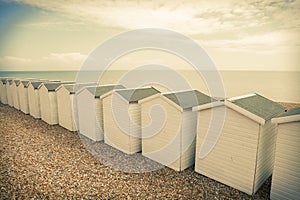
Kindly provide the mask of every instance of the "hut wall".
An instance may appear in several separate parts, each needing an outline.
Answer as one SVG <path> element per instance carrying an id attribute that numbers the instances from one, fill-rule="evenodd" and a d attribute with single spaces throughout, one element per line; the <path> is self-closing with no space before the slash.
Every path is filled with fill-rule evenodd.
<path id="1" fill-rule="evenodd" d="M 0 83 L 0 90 L 1 100 L 2 104 L 7 104 L 7 95 L 6 84 L 3 84 L 1 80 Z"/>
<path id="2" fill-rule="evenodd" d="M 34 88 L 31 84 L 28 87 L 28 99 L 30 115 L 34 117 L 35 118 L 41 118 L 40 105 L 39 90 L 35 89 Z"/>
<path id="3" fill-rule="evenodd" d="M 204 142 L 213 143 L 215 139 L 214 135 L 218 135 L 213 125 L 211 128 L 210 125 L 212 114 L 212 109 L 215 109 L 216 114 L 224 112 L 222 107 L 216 107 L 211 109 L 201 110 L 198 115 L 197 141 L 196 144 L 196 152 L 195 171 L 246 193 L 251 195 L 253 193 L 255 169 L 258 144 L 259 124 L 252 120 L 229 108 L 226 109 L 226 113 L 224 125 L 219 139 L 207 156 L 201 159 L 199 155 L 202 146 Z M 206 137 L 209 128 L 212 134 Z"/>
<path id="4" fill-rule="evenodd" d="M 275 157 L 274 168 L 273 172 L 271 188 L 271 192 L 270 196 L 272 200 L 291 199 L 298 199 L 300 196 L 300 147 L 299 149 L 300 137 L 299 133 L 300 127 L 300 122 L 292 122 L 288 123 L 278 124 L 278 133 L 277 137 Z"/>

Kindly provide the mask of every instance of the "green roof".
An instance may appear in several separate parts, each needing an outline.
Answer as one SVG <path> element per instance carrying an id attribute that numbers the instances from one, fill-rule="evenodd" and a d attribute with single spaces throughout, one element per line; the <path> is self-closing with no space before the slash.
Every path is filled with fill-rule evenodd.
<path id="1" fill-rule="evenodd" d="M 152 87 L 150 88 L 146 88 L 128 89 L 115 91 L 119 94 L 130 103 L 136 103 L 140 100 L 158 93 L 160 93 L 160 91 L 156 90 L 156 89 Z"/>
<path id="2" fill-rule="evenodd" d="M 14 81 L 16 85 L 17 87 L 20 83 L 20 80 L 18 79 L 14 79 L 13 81 Z"/>
<path id="3" fill-rule="evenodd" d="M 64 84 L 64 86 L 62 86 L 70 92 L 70 94 L 75 94 L 75 92 L 79 90 L 81 87 L 86 86 L 90 86 L 94 84 L 95 86 L 95 83 L 78 83 L 74 84 Z"/>
<path id="4" fill-rule="evenodd" d="M 100 98 L 100 96 L 108 92 L 109 92 L 114 89 L 121 89 L 125 87 L 121 85 L 102 85 L 100 86 L 96 86 L 86 87 L 87 90 L 94 95 L 95 98 Z"/>
<path id="5" fill-rule="evenodd" d="M 201 105 L 216 101 L 218 101 L 217 100 L 211 97 L 196 90 L 189 90 L 187 91 L 181 91 L 164 94 L 163 95 L 184 109 L 191 109 L 192 107 Z"/>
<path id="6" fill-rule="evenodd" d="M 41 84 L 46 82 L 44 81 L 33 81 L 35 82 L 31 82 L 31 86 L 32 85 L 34 89 L 38 89 Z"/>
<path id="7" fill-rule="evenodd" d="M 52 92 L 56 90 L 59 86 L 63 84 L 68 84 L 73 83 L 75 82 L 48 82 L 43 84 L 45 85 L 45 86 L 49 92 Z"/>
<path id="8" fill-rule="evenodd" d="M 249 95 L 244 97 L 238 98 L 232 98 L 232 100 L 228 99 L 228 101 L 262 118 L 266 120 L 268 120 L 281 113 L 285 111 L 285 108 L 279 104 L 269 99 L 258 94 L 252 94 L 254 95 Z"/>
<path id="9" fill-rule="evenodd" d="M 1 79 L 1 82 L 4 84 L 6 84 L 6 79 Z"/>
<path id="10" fill-rule="evenodd" d="M 290 110 L 289 110 L 286 112 L 278 116 L 278 119 L 280 117 L 284 117 L 296 115 L 300 115 L 300 107 L 296 107 L 298 108 L 294 108 Z"/>

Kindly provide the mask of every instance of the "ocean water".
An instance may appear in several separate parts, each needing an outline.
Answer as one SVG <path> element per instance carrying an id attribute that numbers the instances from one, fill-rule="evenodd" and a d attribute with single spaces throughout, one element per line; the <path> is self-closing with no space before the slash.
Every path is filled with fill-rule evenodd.
<path id="1" fill-rule="evenodd" d="M 182 90 L 194 88 L 208 94 L 215 94 L 212 96 L 223 96 L 222 91 L 224 91 L 224 95 L 229 98 L 232 97 L 252 93 L 258 93 L 274 100 L 295 103 L 300 103 L 300 72 L 280 71 L 241 71 L 199 72 L 189 70 L 173 71 L 155 70 L 133 71 L 111 70 L 103 73 L 92 71 L 88 72 L 66 71 L 0 71 L 0 77 L 32 78 L 51 79 L 60 80 L 86 82 L 97 82 L 101 84 L 109 84 L 120 83 L 127 87 L 134 87 L 150 85 L 156 86 L 160 91 Z"/>

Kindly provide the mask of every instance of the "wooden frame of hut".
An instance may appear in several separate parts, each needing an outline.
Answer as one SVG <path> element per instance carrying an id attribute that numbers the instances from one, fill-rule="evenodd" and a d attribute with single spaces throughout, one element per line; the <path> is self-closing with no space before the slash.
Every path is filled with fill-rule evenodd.
<path id="1" fill-rule="evenodd" d="M 272 119 L 272 123 L 277 124 L 277 136 L 274 167 L 273 171 L 270 197 L 272 200 L 291 199 L 298 199 L 300 196 L 300 146 L 300 107 L 289 110 L 288 112 L 287 112 L 277 117 Z"/>
<path id="2" fill-rule="evenodd" d="M 141 133 L 141 109 L 138 101 L 153 95 L 154 95 L 160 92 L 154 88 L 151 87 L 147 88 L 125 89 L 117 90 L 113 91 L 103 96 L 103 110 L 104 138 L 104 142 L 109 145 L 119 150 L 128 154 L 132 154 L 142 151 Z"/>
<path id="3" fill-rule="evenodd" d="M 6 83 L 6 79 L 8 78 L 1 77 L 0 82 L 0 99 L 2 104 L 7 104 L 7 96 Z"/>
<path id="4" fill-rule="evenodd" d="M 59 125 L 71 131 L 78 131 L 77 127 L 78 121 L 74 122 L 78 119 L 77 110 L 77 103 L 75 98 L 75 93 L 79 91 L 82 87 L 96 85 L 95 83 L 79 83 L 77 84 L 64 84 L 60 86 L 56 89 L 57 98 L 58 116 Z"/>
<path id="5" fill-rule="evenodd" d="M 272 174 L 274 159 L 274 155 L 276 136 L 275 125 L 271 123 L 271 118 L 283 112 L 285 108 L 278 104 L 258 94 L 251 94 L 233 98 L 226 100 L 224 105 L 208 108 L 194 107 L 199 111 L 196 148 L 195 171 L 206 176 L 230 186 L 251 195 L 255 193 Z M 225 115 L 225 120 L 221 130 L 217 129 L 216 126 L 210 126 L 213 113 L 220 116 Z M 206 144 L 212 144 L 216 141 L 212 149 L 204 156 L 200 154 Z M 222 119 L 221 121 L 217 123 L 222 123 Z"/>
<path id="6" fill-rule="evenodd" d="M 79 91 L 75 94 L 77 103 L 78 125 L 79 133 L 85 136 L 94 141 L 100 141 L 104 139 L 103 132 L 103 113 L 102 96 L 111 91 L 115 89 L 124 88 L 123 86 L 119 85 L 101 85 L 97 86 L 91 86 L 85 87 Z"/>
<path id="7" fill-rule="evenodd" d="M 197 123 L 197 112 L 191 109 L 195 106 L 204 106 L 213 102 L 216 102 L 216 100 L 196 90 L 188 90 L 182 91 L 158 94 L 144 99 L 139 102 L 141 106 L 142 139 L 142 155 L 171 168 L 177 171 L 182 171 L 194 164 L 195 156 L 196 131 Z M 155 115 L 153 110 L 153 116 L 150 115 L 150 110 L 156 108 L 153 106 L 160 106 L 164 113 L 158 113 Z"/>

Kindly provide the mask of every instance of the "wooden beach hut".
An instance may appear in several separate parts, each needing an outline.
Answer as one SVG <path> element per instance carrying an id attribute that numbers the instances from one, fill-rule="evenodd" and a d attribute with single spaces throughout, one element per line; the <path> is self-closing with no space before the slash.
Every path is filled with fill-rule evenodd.
<path id="1" fill-rule="evenodd" d="M 28 92 L 28 87 L 30 83 L 30 80 L 21 80 L 19 86 L 17 87 L 18 91 L 18 93 L 20 109 L 23 113 L 28 114 L 29 114 L 29 109 Z"/>
<path id="2" fill-rule="evenodd" d="M 2 77 L 0 80 L 0 99 L 2 104 L 7 104 L 7 95 L 6 84 L 6 80 L 7 78 Z"/>
<path id="3" fill-rule="evenodd" d="M 18 91 L 18 87 L 20 83 L 20 79 L 14 79 L 11 86 L 11 89 L 13 101 L 13 107 L 19 110 L 20 110 L 19 95 Z"/>
<path id="4" fill-rule="evenodd" d="M 273 171 L 270 197 L 272 200 L 291 199 L 299 199 L 300 197 L 300 137 L 300 107 L 291 110 L 277 117 L 272 119 L 272 123 L 277 124 L 277 136 L 274 167 Z"/>
<path id="5" fill-rule="evenodd" d="M 78 124 L 79 133 L 95 141 L 99 141 L 103 140 L 103 115 L 102 96 L 111 91 L 115 89 L 125 88 L 120 85 L 100 85 L 98 86 L 90 86 L 86 87 L 79 91 L 75 94 L 75 98 L 77 102 Z"/>
<path id="6" fill-rule="evenodd" d="M 58 124 L 58 118 L 57 99 L 56 90 L 60 85 L 73 83 L 75 82 L 47 82 L 41 84 L 38 89 L 39 91 L 40 107 L 41 115 L 41 119 L 47 123 L 51 125 Z"/>
<path id="7" fill-rule="evenodd" d="M 177 171 L 182 171 L 190 166 L 194 165 L 195 157 L 196 130 L 197 124 L 197 111 L 191 110 L 195 106 L 205 106 L 209 105 L 213 102 L 217 102 L 216 100 L 196 90 L 189 90 L 185 91 L 180 91 L 155 95 L 144 99 L 139 102 L 141 106 L 142 139 L 142 155 L 171 168 Z M 153 116 L 149 115 L 152 108 L 157 105 L 161 107 L 164 113 L 153 113 Z"/>
<path id="8" fill-rule="evenodd" d="M 96 85 L 96 83 L 80 83 L 78 84 L 64 84 L 60 86 L 56 89 L 57 98 L 58 116 L 59 125 L 71 131 L 77 131 L 77 126 L 78 122 L 73 121 L 78 118 L 77 111 L 77 105 L 75 97 L 75 93 L 79 91 L 82 87 Z"/>
<path id="9" fill-rule="evenodd" d="M 159 93 L 159 91 L 152 87 L 147 88 L 124 89 L 113 91 L 107 94 L 103 98 L 103 106 L 104 142 L 109 145 L 115 148 L 128 154 L 131 154 L 139 152 L 142 150 L 141 136 L 141 121 L 140 123 L 141 115 L 141 109 L 138 101 L 148 97 Z"/>
<path id="10" fill-rule="evenodd" d="M 7 96 L 7 101 L 9 106 L 13 107 L 14 105 L 13 101 L 12 88 L 13 80 L 14 79 L 10 78 L 6 80 L 6 84 Z"/>
<path id="11" fill-rule="evenodd" d="M 38 89 L 42 83 L 46 82 L 44 81 L 40 81 L 41 80 L 37 81 L 31 81 L 28 86 L 28 100 L 30 115 L 35 118 L 41 118 L 40 106 L 39 91 Z"/>
<path id="12" fill-rule="evenodd" d="M 275 125 L 271 123 L 271 118 L 285 111 L 284 107 L 258 94 L 250 94 L 233 98 L 226 100 L 224 105 L 210 108 L 196 108 L 199 110 L 196 149 L 195 171 L 239 190 L 251 195 L 255 193 L 272 173 L 273 168 L 275 147 L 276 138 Z M 217 129 L 216 125 L 210 126 L 213 113 L 220 116 L 225 115 L 225 119 L 222 130 Z M 205 145 L 213 143 L 218 140 L 211 150 L 204 156 L 199 154 Z M 219 123 L 223 123 L 222 119 Z"/>

